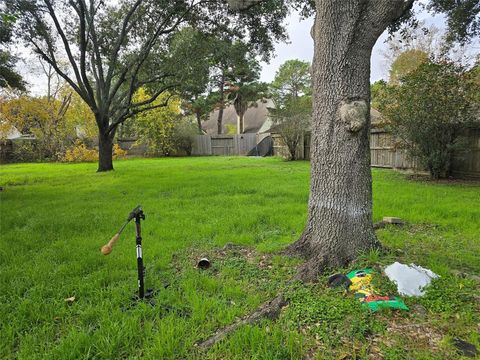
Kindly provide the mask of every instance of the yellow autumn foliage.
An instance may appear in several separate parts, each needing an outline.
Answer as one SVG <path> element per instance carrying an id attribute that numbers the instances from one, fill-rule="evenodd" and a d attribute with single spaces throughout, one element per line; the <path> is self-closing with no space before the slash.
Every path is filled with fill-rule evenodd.
<path id="1" fill-rule="evenodd" d="M 116 159 L 125 158 L 127 154 L 127 151 L 122 149 L 121 148 L 118 144 L 114 144 L 113 147 L 113 159 Z"/>
<path id="2" fill-rule="evenodd" d="M 65 154 L 62 160 L 65 162 L 93 162 L 98 161 L 98 148 L 91 149 L 87 148 L 87 146 L 80 141 L 77 140 L 75 145 L 66 150 Z M 118 144 L 113 144 L 113 159 L 117 159 L 126 157 L 127 151 L 121 149 Z"/>
<path id="3" fill-rule="evenodd" d="M 25 95 L 0 98 L 0 138 L 5 137 L 16 129 L 22 134 L 34 137 L 35 141 L 35 153 L 31 155 L 36 159 L 61 160 L 64 156 L 66 150 L 78 136 L 83 139 L 91 139 L 97 136 L 97 130 L 94 116 L 91 110 L 75 92 L 69 86 L 64 86 L 59 92 L 57 97 L 34 97 Z"/>
<path id="4" fill-rule="evenodd" d="M 175 150 L 174 135 L 175 126 L 181 115 L 181 99 L 166 92 L 160 95 L 150 106 L 161 105 L 157 108 L 140 113 L 135 118 L 135 126 L 139 138 L 137 143 L 146 145 L 148 153 L 152 155 L 169 155 Z M 134 102 L 138 103 L 146 100 L 150 98 L 147 92 L 144 88 L 140 88 L 136 93 L 134 97 Z"/>
<path id="5" fill-rule="evenodd" d="M 93 162 L 98 160 L 98 150 L 94 149 L 88 149 L 85 144 L 84 144 L 79 141 L 77 141 L 74 146 L 66 150 L 63 160 L 65 162 Z"/>

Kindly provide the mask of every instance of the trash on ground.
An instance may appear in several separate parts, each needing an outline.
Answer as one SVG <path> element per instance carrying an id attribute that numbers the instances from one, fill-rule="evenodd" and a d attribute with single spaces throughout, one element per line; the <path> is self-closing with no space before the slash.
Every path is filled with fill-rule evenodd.
<path id="1" fill-rule="evenodd" d="M 453 343 L 456 348 L 461 351 L 464 356 L 471 357 L 475 357 L 478 353 L 476 346 L 472 344 L 458 338 L 454 338 Z"/>
<path id="2" fill-rule="evenodd" d="M 371 284 L 372 278 L 374 276 L 374 272 L 370 269 L 362 269 L 358 270 L 353 270 L 345 276 L 353 283 L 349 286 L 349 290 L 355 292 L 355 297 L 359 299 L 363 304 L 371 310 L 374 311 L 385 308 L 391 308 L 396 309 L 409 310 L 401 298 L 393 296 L 380 296 Z"/>
<path id="3" fill-rule="evenodd" d="M 206 258 L 202 258 L 198 261 L 197 266 L 198 268 L 204 270 L 208 269 L 211 265 L 210 261 Z"/>
<path id="4" fill-rule="evenodd" d="M 388 224 L 403 225 L 404 223 L 402 219 L 397 217 L 383 217 L 382 221 L 384 222 L 382 223 Z"/>
<path id="5" fill-rule="evenodd" d="M 65 297 L 64 301 L 69 304 L 73 303 L 75 300 L 76 299 L 75 296 L 70 297 L 66 298 Z"/>
<path id="6" fill-rule="evenodd" d="M 380 221 L 374 224 L 373 225 L 374 229 L 381 229 L 383 228 L 387 225 L 395 225 L 400 226 L 405 224 L 403 220 L 401 218 L 395 217 L 382 217 L 384 218 Z"/>
<path id="7" fill-rule="evenodd" d="M 409 296 L 423 296 L 424 292 L 423 289 L 429 285 L 432 279 L 438 278 L 438 275 L 434 273 L 430 270 L 414 264 L 407 265 L 396 262 L 385 268 L 385 273 L 392 282 L 396 283 L 399 294 Z"/>
<path id="8" fill-rule="evenodd" d="M 348 289 L 349 287 L 352 283 L 348 277 L 342 274 L 335 274 L 331 276 L 330 276 L 328 280 L 328 286 L 331 287 L 340 287 L 340 286 L 344 287 Z"/>

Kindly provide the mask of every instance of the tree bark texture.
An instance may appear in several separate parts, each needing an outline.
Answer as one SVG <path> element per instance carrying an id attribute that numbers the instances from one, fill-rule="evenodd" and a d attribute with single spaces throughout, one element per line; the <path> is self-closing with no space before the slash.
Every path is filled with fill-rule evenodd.
<path id="1" fill-rule="evenodd" d="M 244 116 L 248 108 L 248 102 L 244 100 L 243 96 L 239 93 L 237 93 L 233 103 L 235 110 L 237 114 L 237 134 L 242 134 L 244 131 Z"/>
<path id="2" fill-rule="evenodd" d="M 242 101 L 241 95 L 237 95 L 237 96 L 234 102 L 234 107 L 236 111 L 237 115 L 237 134 L 242 134 L 244 131 L 244 116 L 248 108 L 248 103 L 244 101 Z"/>
<path id="3" fill-rule="evenodd" d="M 99 159 L 98 168 L 97 172 L 100 172 L 113 170 L 113 134 L 109 133 L 105 134 L 102 130 L 99 134 Z"/>
<path id="4" fill-rule="evenodd" d="M 312 66 L 313 88 L 313 106 L 310 192 L 307 223 L 301 238 L 287 249 L 287 253 L 304 256 L 307 260 L 300 269 L 298 276 L 301 280 L 312 281 L 325 269 L 343 266 L 355 258 L 359 253 L 380 246 L 374 232 L 372 220 L 372 197 L 369 142 L 370 116 L 370 59 L 373 46 L 384 30 L 410 6 L 410 2 L 394 0 L 316 0 L 316 16 L 312 34 L 314 41 L 314 57 Z"/>

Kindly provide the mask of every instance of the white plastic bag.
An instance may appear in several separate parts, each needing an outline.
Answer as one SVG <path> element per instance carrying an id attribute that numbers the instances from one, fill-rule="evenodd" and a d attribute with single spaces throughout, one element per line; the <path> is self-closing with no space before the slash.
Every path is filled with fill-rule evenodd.
<path id="1" fill-rule="evenodd" d="M 407 265 L 396 262 L 385 268 L 385 273 L 390 280 L 396 283 L 399 294 L 407 296 L 423 296 L 424 292 L 423 289 L 429 285 L 432 279 L 437 278 L 439 276 L 431 271 L 431 270 L 423 268 L 414 264 Z"/>

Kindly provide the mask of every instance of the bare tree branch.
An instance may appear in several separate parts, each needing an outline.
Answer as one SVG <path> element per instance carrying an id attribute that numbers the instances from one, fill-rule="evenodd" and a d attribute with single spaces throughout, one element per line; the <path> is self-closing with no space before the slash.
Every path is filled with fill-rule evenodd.
<path id="1" fill-rule="evenodd" d="M 93 91 L 87 79 L 83 79 L 87 81 L 82 81 L 82 77 L 80 74 L 77 64 L 74 58 L 67 38 L 57 17 L 54 9 L 52 3 L 48 0 L 44 0 L 45 5 L 47 6 L 48 12 L 54 23 L 56 30 L 62 41 L 69 60 L 76 77 L 78 86 L 87 93 L 90 98 L 90 103 L 97 107 L 94 96 Z"/>

